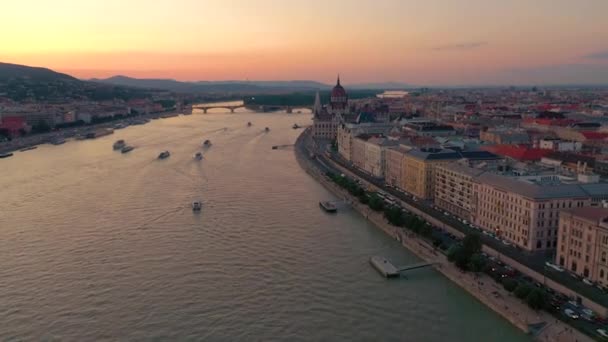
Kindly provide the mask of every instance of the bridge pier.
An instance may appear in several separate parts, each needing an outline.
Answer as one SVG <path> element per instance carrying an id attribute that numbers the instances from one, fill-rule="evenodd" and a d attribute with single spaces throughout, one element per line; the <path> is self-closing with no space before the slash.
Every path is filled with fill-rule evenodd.
<path id="1" fill-rule="evenodd" d="M 234 107 L 230 107 L 230 112 L 233 113 L 235 112 L 235 108 Z"/>
<path id="2" fill-rule="evenodd" d="M 207 108 L 203 108 L 204 114 L 207 114 L 207 110 L 209 110 Z"/>

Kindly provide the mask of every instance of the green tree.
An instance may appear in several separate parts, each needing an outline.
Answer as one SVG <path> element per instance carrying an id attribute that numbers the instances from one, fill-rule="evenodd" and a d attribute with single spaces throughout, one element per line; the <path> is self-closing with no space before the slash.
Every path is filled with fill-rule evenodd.
<path id="1" fill-rule="evenodd" d="M 474 272 L 481 272 L 484 268 L 486 264 L 486 259 L 479 253 L 474 253 L 470 258 L 468 265 L 468 269 Z"/>
<path id="2" fill-rule="evenodd" d="M 521 283 L 523 284 L 519 284 L 515 290 L 514 293 L 517 297 L 521 299 L 525 299 L 530 293 L 532 289 L 529 285 L 525 284 Z"/>
<path id="3" fill-rule="evenodd" d="M 533 288 L 526 297 L 525 299 L 528 306 L 535 310 L 539 310 L 548 306 L 548 297 L 546 292 L 537 288 Z"/>
<path id="4" fill-rule="evenodd" d="M 481 252 L 482 245 L 481 240 L 481 239 L 478 233 L 470 233 L 472 234 L 467 234 L 463 240 L 462 244 L 465 255 L 469 258 L 474 254 Z"/>
<path id="5" fill-rule="evenodd" d="M 385 207 L 384 210 L 384 215 L 387 220 L 393 225 L 398 226 L 402 226 L 404 222 L 403 221 L 403 217 L 402 212 L 400 208 L 395 206 L 391 206 L 389 207 Z"/>
<path id="6" fill-rule="evenodd" d="M 453 245 L 448 249 L 447 254 L 448 261 L 453 262 L 455 262 L 458 254 L 462 253 L 461 252 L 462 247 L 461 246 L 456 244 L 457 245 Z"/>
<path id="7" fill-rule="evenodd" d="M 508 292 L 512 292 L 518 287 L 518 283 L 516 280 L 509 278 L 503 278 L 502 282 L 503 286 Z"/>
<path id="8" fill-rule="evenodd" d="M 45 133 L 51 131 L 51 127 L 44 119 L 36 124 L 35 123 L 32 127 L 32 133 Z"/>
<path id="9" fill-rule="evenodd" d="M 369 198 L 369 202 L 368 204 L 371 209 L 375 211 L 382 211 L 384 206 L 384 203 L 381 198 L 374 193 Z"/>

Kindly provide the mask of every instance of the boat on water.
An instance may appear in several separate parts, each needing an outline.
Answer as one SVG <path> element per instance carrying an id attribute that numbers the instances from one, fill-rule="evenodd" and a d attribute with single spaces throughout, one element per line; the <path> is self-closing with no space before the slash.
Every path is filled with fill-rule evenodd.
<path id="1" fill-rule="evenodd" d="M 332 213 L 333 213 L 337 212 L 337 208 L 335 204 L 329 201 L 323 201 L 319 202 L 320 207 L 327 212 Z"/>
<path id="2" fill-rule="evenodd" d="M 117 140 L 113 145 L 113 149 L 115 150 L 119 150 L 123 149 L 126 145 L 126 142 L 124 140 L 120 139 L 121 140 Z"/>
<path id="3" fill-rule="evenodd" d="M 124 146 L 121 150 L 121 153 L 127 153 L 133 150 L 135 148 L 132 146 L 126 145 L 128 146 Z"/>
<path id="4" fill-rule="evenodd" d="M 211 146 L 211 142 L 210 140 L 206 140 L 203 142 L 203 146 L 207 147 Z"/>
<path id="5" fill-rule="evenodd" d="M 202 160 L 203 158 L 203 154 L 201 152 L 197 152 L 194 156 L 194 159 L 197 160 Z"/>
<path id="6" fill-rule="evenodd" d="M 271 130 L 267 127 L 265 127 L 265 132 L 269 132 Z"/>
<path id="7" fill-rule="evenodd" d="M 159 154 L 158 159 L 165 159 L 169 157 L 170 156 L 170 152 L 168 151 L 164 151 Z"/>
<path id="8" fill-rule="evenodd" d="M 13 153 L 9 152 L 7 153 L 2 153 L 0 154 L 0 158 L 7 158 L 13 156 Z"/>
<path id="9" fill-rule="evenodd" d="M 294 124 L 292 127 L 293 129 L 297 129 L 301 127 L 295 123 Z"/>
<path id="10" fill-rule="evenodd" d="M 202 203 L 199 201 L 196 201 L 192 202 L 192 210 L 195 211 L 200 211 L 202 208 Z"/>
<path id="11" fill-rule="evenodd" d="M 66 141 L 66 140 L 62 138 L 60 138 L 53 140 L 51 143 L 51 144 L 56 145 L 60 145 L 65 143 Z"/>
<path id="12" fill-rule="evenodd" d="M 249 121 L 247 124 L 248 127 L 251 127 L 252 125 L 251 121 L 250 123 Z"/>
<path id="13" fill-rule="evenodd" d="M 36 149 L 39 147 L 37 146 L 29 146 L 31 147 L 27 147 L 20 150 L 20 152 L 23 152 Z"/>

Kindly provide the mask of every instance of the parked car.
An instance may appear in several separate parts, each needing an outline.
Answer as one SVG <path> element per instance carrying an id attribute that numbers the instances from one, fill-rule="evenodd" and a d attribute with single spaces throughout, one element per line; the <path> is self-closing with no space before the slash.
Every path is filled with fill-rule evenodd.
<path id="1" fill-rule="evenodd" d="M 579 317 L 579 315 L 574 311 L 570 309 L 565 309 L 564 312 L 564 314 L 568 317 L 572 319 L 578 319 Z"/>
<path id="2" fill-rule="evenodd" d="M 599 335 L 603 337 L 604 338 L 608 338 L 608 331 L 605 329 L 597 329 L 596 331 L 598 334 Z"/>
<path id="3" fill-rule="evenodd" d="M 559 266 L 548 261 L 544 263 L 546 266 L 551 268 L 559 272 L 563 272 L 565 270 Z"/>
<path id="4" fill-rule="evenodd" d="M 595 284 L 589 280 L 590 279 L 584 278 L 583 278 L 582 282 L 588 285 L 592 286 Z"/>

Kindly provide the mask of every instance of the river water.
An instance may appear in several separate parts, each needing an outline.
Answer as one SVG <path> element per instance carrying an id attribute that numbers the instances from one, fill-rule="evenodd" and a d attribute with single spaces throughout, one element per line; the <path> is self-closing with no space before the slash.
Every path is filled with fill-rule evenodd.
<path id="1" fill-rule="evenodd" d="M 223 114 L 221 109 L 202 114 L 155 120 L 145 126 L 132 126 L 96 140 L 72 141 L 60 146 L 45 145 L 0 161 L 0 340 L 25 340 L 97 341 L 101 340 L 162 341 L 192 340 L 221 341 L 525 341 L 529 338 L 430 268 L 410 272 L 407 279 L 385 280 L 368 265 L 369 255 L 384 255 L 398 264 L 418 262 L 417 258 L 365 221 L 361 216 L 343 205 L 336 216 L 321 212 L 317 203 L 334 197 L 299 168 L 291 146 L 272 151 L 271 146 L 292 144 L 302 131 L 291 129 L 292 124 L 310 125 L 310 114 L 252 113 Z M 121 138 L 136 149 L 126 155 L 112 150 L 111 144 Z M 200 199 L 204 206 L 200 213 L 193 213 L 189 204 Z M 166 149 L 172 153 L 169 159 L 157 160 L 157 154 Z M 209 138 L 213 144 L 209 149 L 201 149 L 201 142 Z M 198 151 L 205 153 L 202 162 L 191 158 Z"/>

